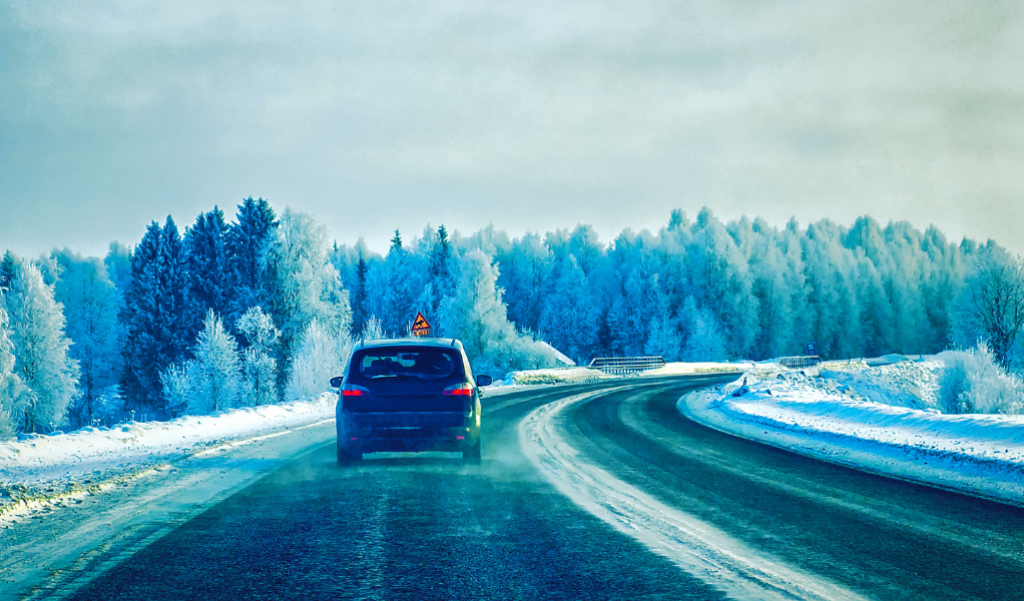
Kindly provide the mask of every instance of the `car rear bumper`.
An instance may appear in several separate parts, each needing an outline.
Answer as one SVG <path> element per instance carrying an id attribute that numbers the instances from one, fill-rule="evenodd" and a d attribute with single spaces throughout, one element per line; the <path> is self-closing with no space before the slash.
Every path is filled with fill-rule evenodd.
<path id="1" fill-rule="evenodd" d="M 467 417 L 462 413 L 435 412 L 429 413 L 345 413 L 340 414 L 338 421 L 338 444 L 347 448 L 364 453 L 404 451 L 408 452 L 441 451 L 458 452 L 475 446 L 479 441 L 479 428 L 476 423 L 475 416 Z"/>

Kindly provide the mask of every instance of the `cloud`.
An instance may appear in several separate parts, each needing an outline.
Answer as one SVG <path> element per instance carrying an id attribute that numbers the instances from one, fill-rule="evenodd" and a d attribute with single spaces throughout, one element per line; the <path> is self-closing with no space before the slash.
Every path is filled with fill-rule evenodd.
<path id="1" fill-rule="evenodd" d="M 134 241 L 146 221 L 174 213 L 181 223 L 213 204 L 230 205 L 251 194 L 313 210 L 341 239 L 364 235 L 386 241 L 391 223 L 413 230 L 443 217 L 464 230 L 492 221 L 500 227 L 542 229 L 592 221 L 607 239 L 623 226 L 646 227 L 663 222 L 671 208 L 710 205 L 723 217 L 761 214 L 781 223 L 794 214 L 805 222 L 827 216 L 847 223 L 860 214 L 938 224 L 954 238 L 967 234 L 1024 250 L 1023 218 L 1006 210 L 1021 198 L 1024 81 L 1017 65 L 1024 52 L 1024 8 L 1012 3 L 913 2 L 791 3 L 772 5 L 744 2 L 429 3 L 363 2 L 8 3 L 0 15 L 0 207 L 18 220 L 0 220 L 0 243 L 35 252 L 88 237 L 78 229 L 81 215 L 95 215 L 92 248 L 103 249 L 111 237 Z M 388 215 L 365 209 L 388 206 Z"/>

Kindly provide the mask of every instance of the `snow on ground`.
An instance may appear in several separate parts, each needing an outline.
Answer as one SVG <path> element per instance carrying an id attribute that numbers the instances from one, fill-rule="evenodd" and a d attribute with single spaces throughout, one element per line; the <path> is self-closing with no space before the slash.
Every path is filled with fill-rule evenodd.
<path id="1" fill-rule="evenodd" d="M 687 375 L 685 374 L 707 373 L 729 371 L 744 371 L 754 368 L 754 363 L 697 362 L 673 362 L 667 363 L 664 367 L 643 372 L 644 377 L 645 376 Z"/>
<path id="2" fill-rule="evenodd" d="M 687 395 L 677 404 L 680 411 L 714 428 L 826 460 L 866 470 L 1024 505 L 1024 416 L 980 414 L 946 415 L 934 410 L 939 363 L 927 359 L 921 362 L 901 362 L 870 367 L 863 362 L 824 365 L 818 376 L 792 371 L 747 375 L 732 384 Z"/>
<path id="3" fill-rule="evenodd" d="M 616 378 L 598 370 L 582 367 L 572 367 L 570 368 L 555 368 L 517 371 L 509 373 L 503 381 L 495 383 L 500 387 L 546 384 L 565 384 L 589 382 Z"/>
<path id="4" fill-rule="evenodd" d="M 101 479 L 112 474 L 130 472 L 189 454 L 202 451 L 227 440 L 263 436 L 285 429 L 298 427 L 334 418 L 336 394 L 326 393 L 316 399 L 250 408 L 242 408 L 201 416 L 186 416 L 166 422 L 127 423 L 111 428 L 87 428 L 66 434 L 48 435 L 23 435 L 19 441 L 0 442 L 0 488 L 16 487 L 23 490 L 46 487 L 63 488 L 85 480 Z"/>

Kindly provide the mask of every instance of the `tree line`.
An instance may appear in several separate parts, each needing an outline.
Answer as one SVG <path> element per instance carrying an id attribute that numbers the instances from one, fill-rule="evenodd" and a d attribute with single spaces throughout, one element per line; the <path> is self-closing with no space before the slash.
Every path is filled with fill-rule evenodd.
<path id="1" fill-rule="evenodd" d="M 126 419 L 161 419 L 300 398 L 324 391 L 328 379 L 340 372 L 356 339 L 407 336 L 414 316 L 421 311 L 441 335 L 461 338 L 478 372 L 500 376 L 508 371 L 556 365 L 554 348 L 582 364 L 597 356 L 662 355 L 668 360 L 762 359 L 799 354 L 810 341 L 824 358 L 935 353 L 951 345 L 970 346 L 984 339 L 1004 367 L 1018 370 L 1024 309 L 1024 280 L 1019 259 L 993 243 L 950 242 L 934 227 L 921 232 L 903 221 L 882 225 L 864 216 L 848 228 L 824 219 L 803 229 L 793 220 L 780 229 L 760 219 L 722 222 L 706 207 L 692 220 L 679 210 L 656 232 L 625 230 L 606 245 L 589 225 L 513 237 L 491 226 L 468 236 L 427 225 L 421 235 L 406 239 L 396 230 L 386 255 L 374 253 L 361 240 L 354 245 L 331 244 L 327 230 L 309 215 L 287 209 L 279 216 L 265 199 L 243 200 L 230 224 L 219 208 L 201 214 L 182 232 L 171 217 L 149 225 L 141 240 L 131 248 L 115 242 L 104 259 L 80 256 L 66 248 L 32 261 L 6 252 L 0 264 L 0 435 L 107 424 Z"/>

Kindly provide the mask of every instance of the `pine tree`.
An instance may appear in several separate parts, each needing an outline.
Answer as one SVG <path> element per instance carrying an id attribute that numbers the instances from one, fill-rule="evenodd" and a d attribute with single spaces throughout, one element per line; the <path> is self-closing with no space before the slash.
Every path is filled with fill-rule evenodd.
<path id="1" fill-rule="evenodd" d="M 184 244 L 189 282 L 189 293 L 198 313 L 212 310 L 219 315 L 226 313 L 234 282 L 227 256 L 226 241 L 229 230 L 222 211 L 215 206 L 212 211 L 200 214 L 192 227 L 187 230 L 184 239 Z"/>
<path id="2" fill-rule="evenodd" d="M 390 242 L 389 255 L 392 253 L 396 253 L 400 254 L 404 252 L 403 243 L 400 232 L 397 228 Z"/>
<path id="3" fill-rule="evenodd" d="M 277 224 L 277 219 L 275 213 L 267 201 L 261 198 L 255 200 L 249 197 L 239 205 L 235 223 L 231 225 L 226 237 L 225 248 L 231 274 L 230 279 L 234 289 L 229 300 L 230 307 L 226 316 L 228 323 L 232 324 L 252 306 L 264 305 L 266 301 L 266 294 L 261 255 Z"/>
<path id="4" fill-rule="evenodd" d="M 172 218 L 168 217 L 163 229 L 155 221 L 151 224 L 132 257 L 132 279 L 125 296 L 125 305 L 121 320 L 125 324 L 124 367 L 122 386 L 126 399 L 127 409 L 155 417 L 168 415 L 167 401 L 163 395 L 160 376 L 169 365 L 187 358 L 189 340 L 195 339 L 196 310 L 189 292 L 189 281 L 185 254 L 177 228 Z"/>
<path id="5" fill-rule="evenodd" d="M 16 257 L 9 250 L 5 252 L 2 260 L 0 260 L 0 293 L 10 288 L 13 279 L 15 274 L 16 266 Z"/>
<path id="6" fill-rule="evenodd" d="M 363 252 L 360 251 L 356 272 L 356 288 L 355 288 L 352 306 L 353 314 L 353 323 L 352 330 L 355 332 L 361 332 L 366 322 L 367 284 L 367 275 L 369 269 L 364 257 Z"/>
<path id="7" fill-rule="evenodd" d="M 64 420 L 67 408 L 77 391 L 78 365 L 69 355 L 70 342 L 64 334 L 65 321 L 60 306 L 54 299 L 52 287 L 46 285 L 38 268 L 31 263 L 14 258 L 9 289 L 2 295 L 2 304 L 9 317 L 15 360 L 15 370 L 25 388 L 25 401 L 22 405 L 23 414 L 17 417 L 26 432 L 35 432 L 38 428 L 45 431 L 57 428 Z"/>

